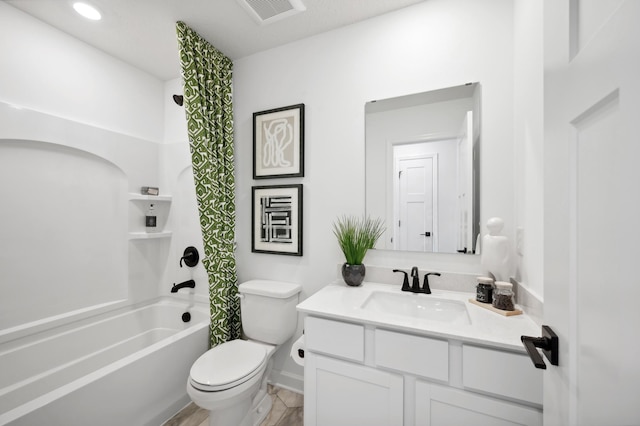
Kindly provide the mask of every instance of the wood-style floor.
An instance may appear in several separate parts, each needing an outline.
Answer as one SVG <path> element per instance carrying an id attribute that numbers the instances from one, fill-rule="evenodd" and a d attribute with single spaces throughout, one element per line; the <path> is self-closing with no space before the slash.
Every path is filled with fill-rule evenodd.
<path id="1" fill-rule="evenodd" d="M 273 403 L 272 409 L 267 417 L 261 424 L 261 426 L 303 426 L 303 395 L 284 389 L 268 385 L 268 391 L 271 396 Z M 165 426 L 209 426 L 208 411 L 203 409 L 192 403 L 191 403 L 162 425 Z"/>

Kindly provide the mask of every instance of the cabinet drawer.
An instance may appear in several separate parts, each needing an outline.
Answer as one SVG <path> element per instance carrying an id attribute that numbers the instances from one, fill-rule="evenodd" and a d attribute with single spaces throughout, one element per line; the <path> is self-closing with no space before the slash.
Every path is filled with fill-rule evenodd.
<path id="1" fill-rule="evenodd" d="M 342 358 L 359 362 L 364 362 L 364 326 L 313 317 L 307 317 L 305 320 L 305 346 L 307 350 L 336 356 Z"/>
<path id="2" fill-rule="evenodd" d="M 446 382 L 449 378 L 448 345 L 447 341 L 399 333 L 379 329 L 375 329 L 375 365 L 388 368 Z"/>
<path id="3" fill-rule="evenodd" d="M 542 405 L 542 371 L 535 368 L 527 355 L 514 353 L 468 345 L 463 345 L 463 384 L 465 388 L 483 391 L 540 405 Z"/>

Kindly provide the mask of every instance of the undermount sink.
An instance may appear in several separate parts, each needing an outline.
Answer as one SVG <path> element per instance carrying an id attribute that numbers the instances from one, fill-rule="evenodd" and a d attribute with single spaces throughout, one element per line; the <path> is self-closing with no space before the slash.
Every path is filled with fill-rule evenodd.
<path id="1" fill-rule="evenodd" d="M 465 305 L 462 301 L 443 299 L 424 294 L 404 293 L 400 294 L 380 291 L 374 291 L 365 301 L 360 308 L 373 312 L 429 320 L 440 321 L 455 324 L 470 324 L 469 316 Z"/>

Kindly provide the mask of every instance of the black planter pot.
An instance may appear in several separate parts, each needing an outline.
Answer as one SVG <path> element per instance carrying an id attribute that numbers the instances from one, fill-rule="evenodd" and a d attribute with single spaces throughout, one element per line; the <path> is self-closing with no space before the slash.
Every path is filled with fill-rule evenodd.
<path id="1" fill-rule="evenodd" d="M 366 270 L 364 264 L 356 265 L 352 265 L 344 263 L 341 270 L 343 279 L 347 285 L 352 286 L 360 286 L 364 279 Z"/>

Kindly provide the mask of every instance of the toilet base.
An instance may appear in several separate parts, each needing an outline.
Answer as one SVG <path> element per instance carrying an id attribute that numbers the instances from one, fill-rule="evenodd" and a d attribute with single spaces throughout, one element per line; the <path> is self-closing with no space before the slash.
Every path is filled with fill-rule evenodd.
<path id="1" fill-rule="evenodd" d="M 222 410 L 209 411 L 209 426 L 231 425 L 236 426 L 259 426 L 269 414 L 273 404 L 271 395 L 261 389 L 253 400 L 253 404 L 249 405 L 247 401 L 229 408 Z"/>
<path id="2" fill-rule="evenodd" d="M 235 425 L 240 426 L 251 426 L 248 422 L 251 413 L 249 401 L 245 400 L 240 403 L 224 409 L 209 411 L 209 426 L 231 426 Z"/>
<path id="3" fill-rule="evenodd" d="M 272 407 L 273 403 L 272 397 L 265 391 L 264 393 L 258 402 L 258 404 L 254 404 L 255 408 L 251 412 L 253 419 L 251 426 L 259 426 L 264 420 L 268 415 Z M 256 398 L 260 397 L 261 391 Z"/>

